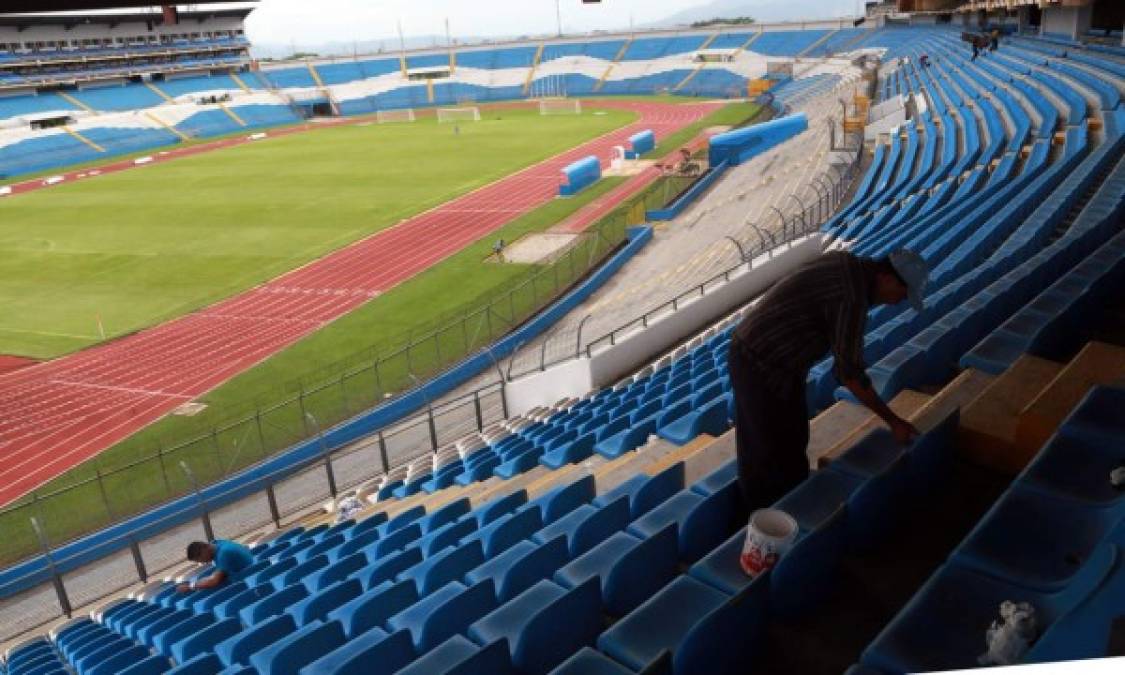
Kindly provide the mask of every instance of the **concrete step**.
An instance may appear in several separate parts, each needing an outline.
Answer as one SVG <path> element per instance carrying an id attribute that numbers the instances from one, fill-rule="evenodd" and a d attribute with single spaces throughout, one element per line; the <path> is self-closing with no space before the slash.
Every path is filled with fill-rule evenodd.
<path id="1" fill-rule="evenodd" d="M 1085 394 L 1095 385 L 1111 384 L 1125 376 L 1125 347 L 1099 342 L 1089 342 L 1020 413 L 1013 444 L 1016 450 L 1030 457 L 1036 453 Z"/>
<path id="2" fill-rule="evenodd" d="M 1044 390 L 1063 368 L 1063 364 L 1030 355 L 1023 355 L 1008 370 L 1001 374 L 961 410 L 959 440 L 960 450 L 969 460 L 1013 475 L 1021 470 L 1032 457 L 1016 450 L 1013 444 L 1021 411 Z"/>

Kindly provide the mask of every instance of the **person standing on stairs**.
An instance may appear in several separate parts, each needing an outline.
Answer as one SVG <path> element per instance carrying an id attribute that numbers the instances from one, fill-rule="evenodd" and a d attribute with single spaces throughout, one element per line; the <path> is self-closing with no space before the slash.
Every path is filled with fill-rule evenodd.
<path id="1" fill-rule="evenodd" d="M 769 506 L 808 477 L 809 420 L 806 399 L 806 381 L 810 367 L 829 353 L 835 358 L 835 376 L 853 395 L 888 425 L 898 442 L 906 444 L 919 432 L 907 421 L 895 414 L 872 388 L 863 359 L 864 336 L 868 309 L 879 304 L 893 305 L 908 299 L 915 310 L 921 312 L 928 273 L 925 261 L 913 251 L 899 250 L 882 259 L 863 259 L 843 250 L 825 253 L 779 281 L 760 298 L 733 332 L 728 360 L 735 401 L 735 427 L 740 486 L 748 511 Z"/>

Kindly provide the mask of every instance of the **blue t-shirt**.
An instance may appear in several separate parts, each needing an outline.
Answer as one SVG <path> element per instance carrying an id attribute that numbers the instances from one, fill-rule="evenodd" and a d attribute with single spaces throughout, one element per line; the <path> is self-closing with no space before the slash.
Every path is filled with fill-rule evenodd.
<path id="1" fill-rule="evenodd" d="M 214 540 L 214 544 L 216 548 L 213 563 L 214 567 L 224 572 L 229 576 L 234 576 L 253 563 L 253 557 L 249 548 L 239 543 L 227 540 Z"/>

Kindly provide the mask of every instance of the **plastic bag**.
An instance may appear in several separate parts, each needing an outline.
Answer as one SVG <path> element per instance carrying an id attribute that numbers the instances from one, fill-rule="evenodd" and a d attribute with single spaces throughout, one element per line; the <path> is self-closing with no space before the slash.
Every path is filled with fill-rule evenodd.
<path id="1" fill-rule="evenodd" d="M 986 632 L 987 652 L 978 658 L 980 665 L 1014 665 L 1020 663 L 1036 637 L 1037 631 L 1036 611 L 1030 603 L 1005 601 L 999 607 L 1000 618 L 992 623 Z"/>

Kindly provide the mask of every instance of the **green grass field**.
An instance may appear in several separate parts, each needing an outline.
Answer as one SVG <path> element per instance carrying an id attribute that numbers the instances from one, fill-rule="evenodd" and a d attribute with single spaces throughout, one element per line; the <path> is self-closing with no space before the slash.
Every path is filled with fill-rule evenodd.
<path id="1" fill-rule="evenodd" d="M 523 216 L 422 273 L 406 281 L 201 397 L 208 409 L 194 418 L 168 416 L 39 489 L 39 506 L 53 542 L 63 541 L 186 491 L 189 487 L 176 465 L 185 459 L 201 479 L 210 480 L 252 463 L 309 433 L 295 404 L 289 403 L 262 415 L 266 438 L 260 441 L 251 424 L 228 425 L 344 375 L 344 386 L 327 388 L 303 401 L 304 407 L 327 425 L 372 404 L 373 393 L 403 385 L 406 370 L 400 362 L 391 363 L 380 382 L 356 369 L 394 351 L 406 341 L 452 321 L 468 309 L 480 307 L 535 274 L 550 278 L 551 269 L 533 265 L 497 264 L 485 261 L 497 236 L 512 242 L 524 234 L 545 230 L 621 183 L 623 178 L 606 178 L 573 198 L 555 200 Z M 233 182 L 225 208 L 257 223 L 265 221 L 243 203 L 253 198 L 262 210 L 265 192 L 244 187 L 252 182 L 228 170 L 227 158 L 252 150 L 253 157 L 237 163 L 257 177 L 283 175 L 293 190 L 305 190 L 300 177 L 313 169 L 347 177 L 356 173 L 388 175 L 385 152 L 375 156 L 369 144 L 355 150 L 356 139 L 395 139 L 428 157 L 444 156 L 446 143 L 434 141 L 446 128 L 420 122 L 413 125 L 327 129 L 190 158 L 151 169 L 172 169 L 181 175 L 180 163 L 202 162 L 190 170 L 198 183 L 220 191 Z M 462 136 L 486 144 L 477 134 L 508 135 L 507 129 L 527 130 L 520 143 L 497 137 L 496 144 L 512 155 L 508 165 L 485 177 L 468 170 L 455 176 L 448 164 L 440 170 L 411 165 L 401 169 L 426 176 L 447 175 L 446 192 L 440 196 L 431 177 L 427 188 L 407 185 L 417 200 L 415 210 L 425 208 L 602 132 L 586 125 L 596 119 L 615 127 L 629 121 L 628 114 L 570 118 L 504 111 L 502 120 L 462 126 Z M 324 231 L 318 244 L 321 253 L 403 217 L 381 214 L 381 209 L 342 208 L 321 194 L 318 208 L 302 217 Z M 231 222 L 230 229 L 247 231 L 243 240 L 214 227 L 192 236 L 191 218 L 180 235 L 206 266 L 205 237 L 244 241 L 302 235 L 293 221 L 274 236 L 272 226 Z M 754 104 L 735 103 L 664 139 L 652 157 L 671 151 L 707 126 L 740 124 L 759 112 Z M 0 564 L 35 550 L 24 507 L 0 514 L 0 530 L 11 534 L 0 543 Z M 515 292 L 518 320 L 551 300 L 551 285 L 533 294 Z M 364 227 L 330 226 L 321 216 L 332 211 L 363 221 Z M 8 303 L 13 280 L 5 261 L 0 261 L 0 303 Z M 411 365 L 418 374 L 444 366 L 450 357 L 445 360 L 423 355 Z M 203 202 L 170 183 L 160 193 L 183 204 Z M 364 195 L 376 188 L 367 181 L 346 179 L 345 195 Z M 294 252 L 287 258 L 262 260 L 279 268 L 260 276 L 265 279 L 293 266 Z M 96 468 L 103 473 L 111 504 L 108 513 L 94 478 Z M 203 440 L 156 459 L 155 452 L 194 438 Z M 364 166 L 338 166 L 341 157 L 320 157 L 327 147 Z M 99 199 L 120 204 L 122 186 Z M 0 243 L 16 230 L 0 220 Z M 402 195 L 388 195 L 382 207 L 405 202 Z M 197 303 L 232 293 L 210 286 L 214 295 Z M 446 334 L 458 346 L 459 327 Z M 481 333 L 470 346 L 478 348 L 488 336 Z M 562 264 L 561 284 L 568 283 L 568 269 Z M 305 167 L 282 166 L 279 157 Z M 498 320 L 493 338 L 507 328 Z M 457 153 L 450 153 L 453 165 L 464 161 Z M 170 243 L 160 255 L 174 257 Z M 291 147 L 283 141 L 311 139 Z M 296 199 L 280 196 L 293 209 Z M 95 187 L 95 181 L 67 189 Z M 9 312 L 0 309 L 0 327 Z M 45 197 L 57 190 L 22 197 Z M 565 130 L 571 140 L 557 141 Z M 98 240 L 88 231 L 86 242 Z"/>
<path id="2" fill-rule="evenodd" d="M 0 353 L 49 359 L 99 342 L 98 316 L 109 338 L 144 328 L 243 290 L 392 224 L 631 121 L 633 114 L 616 110 L 600 115 L 542 117 L 524 109 L 488 113 L 480 123 L 461 125 L 460 135 L 431 119 L 409 124 L 334 127 L 276 138 L 65 185 L 0 201 Z"/>

